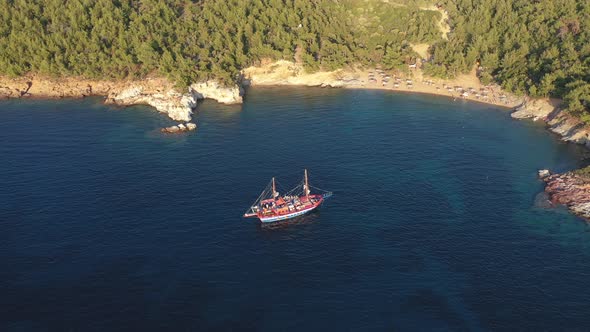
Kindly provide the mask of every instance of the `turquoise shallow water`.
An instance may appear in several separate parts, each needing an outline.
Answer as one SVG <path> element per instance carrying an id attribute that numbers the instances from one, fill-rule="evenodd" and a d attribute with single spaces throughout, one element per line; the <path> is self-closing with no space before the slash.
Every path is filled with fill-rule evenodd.
<path id="1" fill-rule="evenodd" d="M 250 88 L 244 106 L 223 106 L 206 100 L 197 115 L 198 133 L 176 136 L 161 135 L 157 129 L 172 122 L 147 107 L 120 108 L 103 106 L 98 99 L 51 101 L 0 101 L 0 267 L 0 331 L 127 330 L 409 330 L 538 330 L 585 329 L 590 323 L 585 304 L 590 295 L 587 281 L 590 274 L 590 230 L 585 222 L 561 210 L 544 210 L 534 206 L 534 197 L 544 186 L 535 177 L 539 167 L 562 171 L 585 165 L 582 149 L 559 141 L 536 123 L 511 120 L 507 111 L 479 104 L 456 102 L 445 98 L 374 91 L 301 88 Z M 285 188 L 299 181 L 303 168 L 309 168 L 312 184 L 335 193 L 322 209 L 285 228 L 263 229 L 241 215 L 274 175 Z"/>

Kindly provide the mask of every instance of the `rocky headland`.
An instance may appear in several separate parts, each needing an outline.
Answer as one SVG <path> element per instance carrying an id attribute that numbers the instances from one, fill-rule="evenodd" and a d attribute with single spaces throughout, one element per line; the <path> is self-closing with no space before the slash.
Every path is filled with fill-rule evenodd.
<path id="1" fill-rule="evenodd" d="M 560 136 L 562 140 L 583 145 L 590 149 L 590 127 L 578 118 L 563 110 L 561 106 L 561 101 L 557 99 L 536 99 L 534 100 L 526 100 L 511 113 L 512 117 L 518 119 L 531 119 L 535 121 L 542 121 L 546 123 L 548 130 Z"/>
<path id="2" fill-rule="evenodd" d="M 546 125 L 548 130 L 558 135 L 562 140 L 582 145 L 590 149 L 590 127 L 578 118 L 563 110 L 560 99 L 537 99 L 535 100 L 527 100 L 510 114 L 514 119 L 531 119 L 535 121 L 543 121 Z M 573 213 L 590 221 L 590 167 L 553 175 L 547 170 L 539 170 L 539 176 L 546 184 L 545 191 L 552 206 L 559 205 L 565 205 Z"/>
<path id="3" fill-rule="evenodd" d="M 194 83 L 184 90 L 180 90 L 167 80 L 160 78 L 147 78 L 143 80 L 123 81 L 114 81 L 92 80 L 76 78 L 64 78 L 58 79 L 35 76 L 13 78 L 0 77 L 0 98 L 80 98 L 90 96 L 106 96 L 105 103 L 128 106 L 142 104 L 149 105 L 177 121 L 190 121 L 192 113 L 197 105 L 197 101 L 203 99 L 212 99 L 225 104 L 242 103 L 242 90 L 237 86 L 225 86 L 213 81 Z"/>
<path id="4" fill-rule="evenodd" d="M 543 178 L 546 184 L 545 190 L 552 205 L 565 205 L 575 214 L 590 221 L 590 166 L 582 169 L 559 174 L 549 175 Z"/>
<path id="5" fill-rule="evenodd" d="M 301 63 L 280 60 L 265 62 L 259 66 L 243 69 L 241 85 L 225 86 L 215 81 L 199 82 L 192 84 L 187 88 L 180 90 L 171 82 L 163 78 L 149 77 L 142 80 L 116 81 L 98 80 L 70 77 L 57 79 L 33 75 L 16 78 L 0 77 L 0 98 L 79 98 L 89 96 L 106 96 L 105 103 L 129 106 L 127 105 L 148 104 L 176 121 L 189 121 L 199 99 L 212 99 L 225 104 L 242 103 L 243 86 L 274 86 L 287 85 L 363 89 L 381 89 L 405 92 L 433 94 L 509 107 L 514 107 L 522 103 L 522 99 L 503 92 L 497 87 L 484 86 L 479 81 L 474 72 L 449 80 L 432 79 L 424 77 L 419 67 L 411 69 L 409 73 L 400 76 L 377 69 L 370 69 L 355 67 L 330 71 L 307 72 Z"/>

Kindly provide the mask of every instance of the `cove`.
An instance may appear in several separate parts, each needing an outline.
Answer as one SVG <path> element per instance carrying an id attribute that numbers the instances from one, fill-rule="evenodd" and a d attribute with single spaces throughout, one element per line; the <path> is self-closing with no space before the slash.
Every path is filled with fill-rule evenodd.
<path id="1" fill-rule="evenodd" d="M 208 101 L 199 104 L 197 133 L 175 136 L 161 134 L 158 129 L 173 123 L 148 107 L 119 108 L 102 105 L 99 99 L 47 101 L 39 100 L 0 101 L 0 279 L 1 331 L 55 330 L 409 330 L 501 330 L 566 329 L 590 325 L 585 304 L 590 295 L 586 282 L 590 273 L 590 232 L 586 223 L 562 210 L 545 210 L 534 206 L 534 196 L 544 188 L 535 173 L 542 167 L 560 172 L 584 165 L 585 152 L 577 146 L 561 142 L 536 123 L 512 120 L 505 109 L 433 96 L 375 91 L 285 87 L 281 88 L 250 88 L 242 105 L 227 106 Z M 288 227 L 269 230 L 240 217 L 273 175 L 286 188 L 299 181 L 303 168 L 308 168 L 312 184 L 335 193 L 321 210 Z"/>

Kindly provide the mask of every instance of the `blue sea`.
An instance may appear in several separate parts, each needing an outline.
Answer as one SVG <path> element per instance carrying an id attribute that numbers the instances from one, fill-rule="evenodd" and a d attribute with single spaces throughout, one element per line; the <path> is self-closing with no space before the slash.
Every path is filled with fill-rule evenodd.
<path id="1" fill-rule="evenodd" d="M 250 88 L 243 105 L 226 106 L 210 101 L 201 102 L 195 115 L 198 132 L 167 136 L 158 130 L 174 123 L 147 106 L 123 108 L 103 105 L 100 97 L 80 100 L 9 100 L 0 102 L 0 331 L 392 331 L 587 330 L 590 326 L 588 303 L 590 296 L 590 226 L 564 209 L 546 209 L 535 205 L 535 196 L 544 189 L 535 172 L 542 167 L 561 172 L 585 165 L 586 153 L 575 145 L 563 143 L 536 122 L 511 120 L 507 109 L 431 96 L 375 91 L 308 88 Z M 335 193 L 318 211 L 281 227 L 263 228 L 254 220 L 241 217 L 274 175 L 284 190 L 299 182 L 307 167 L 312 185 Z"/>

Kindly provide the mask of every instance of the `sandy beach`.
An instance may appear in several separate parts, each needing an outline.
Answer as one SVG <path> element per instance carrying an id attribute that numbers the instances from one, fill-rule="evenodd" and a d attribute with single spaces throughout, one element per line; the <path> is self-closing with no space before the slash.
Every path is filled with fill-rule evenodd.
<path id="1" fill-rule="evenodd" d="M 348 79 L 343 86 L 346 88 L 359 88 L 387 90 L 411 93 L 419 93 L 446 96 L 455 100 L 467 100 L 495 105 L 509 108 L 513 108 L 519 105 L 523 102 L 523 98 L 504 92 L 498 85 L 483 85 L 475 75 L 476 73 L 461 75 L 454 79 L 448 80 L 424 77 L 419 69 L 412 70 L 411 75 L 399 75 L 377 69 L 358 73 L 358 78 Z"/>
<path id="2" fill-rule="evenodd" d="M 301 64 L 283 60 L 244 69 L 245 84 L 256 86 L 294 85 L 329 87 L 353 89 L 374 89 L 445 96 L 457 100 L 466 100 L 490 104 L 508 108 L 513 108 L 523 103 L 524 99 L 505 92 L 497 85 L 486 86 L 481 83 L 477 77 L 474 69 L 471 73 L 460 75 L 454 79 L 447 80 L 425 77 L 419 68 L 410 68 L 408 73 L 401 74 L 394 71 L 386 71 L 378 68 L 372 69 L 354 68 L 307 73 Z M 58 79 L 39 76 L 29 76 L 17 78 L 0 77 L 0 97 L 11 98 L 74 98 L 95 95 L 104 96 L 133 87 L 139 87 L 147 94 L 160 94 L 174 89 L 174 85 L 166 79 L 154 77 L 132 81 L 118 81 L 92 80 L 71 77 Z"/>
<path id="3" fill-rule="evenodd" d="M 397 91 L 411 93 L 420 93 L 445 96 L 457 100 L 467 100 L 495 105 L 509 108 L 513 108 L 521 104 L 525 98 L 512 95 L 504 91 L 497 85 L 485 85 L 480 82 L 476 75 L 475 69 L 468 74 L 460 75 L 453 79 L 448 80 L 425 77 L 419 68 L 410 68 L 408 73 L 401 74 L 394 71 L 386 71 L 378 68 L 372 69 L 345 69 L 327 72 L 306 73 L 303 67 L 299 64 L 287 61 L 279 61 L 257 67 L 249 67 L 244 70 L 244 76 L 248 79 L 250 84 L 258 86 L 291 85 L 334 87 L 355 89 L 375 89 Z"/>

